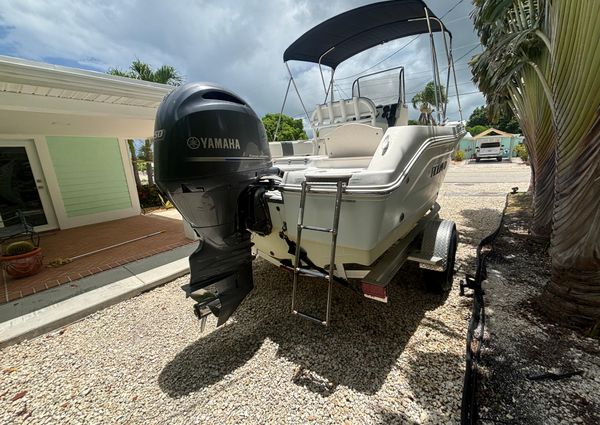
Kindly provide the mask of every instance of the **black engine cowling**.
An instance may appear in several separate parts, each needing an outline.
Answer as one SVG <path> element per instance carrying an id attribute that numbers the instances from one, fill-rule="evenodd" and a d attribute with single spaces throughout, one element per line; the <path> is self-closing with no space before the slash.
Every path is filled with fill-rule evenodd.
<path id="1" fill-rule="evenodd" d="M 218 317 L 218 325 L 223 324 L 253 288 L 250 243 L 250 234 L 245 227 L 246 218 L 240 217 L 239 210 L 245 211 L 250 201 L 247 197 L 248 187 L 272 165 L 265 129 L 261 121 L 247 103 L 236 95 L 218 86 L 204 83 L 190 83 L 176 89 L 165 98 L 159 107 L 155 123 L 154 149 L 156 182 L 199 236 L 201 240 L 198 248 L 190 257 L 191 281 L 183 289 L 198 302 L 197 309 L 208 308 Z"/>

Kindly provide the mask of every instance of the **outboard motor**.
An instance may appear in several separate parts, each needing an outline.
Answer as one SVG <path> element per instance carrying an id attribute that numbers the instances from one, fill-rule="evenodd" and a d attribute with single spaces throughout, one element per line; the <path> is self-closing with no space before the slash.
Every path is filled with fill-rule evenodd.
<path id="1" fill-rule="evenodd" d="M 217 327 L 226 322 L 253 287 L 251 245 L 247 222 L 248 215 L 254 216 L 254 205 L 257 195 L 251 187 L 272 165 L 265 129 L 261 121 L 246 102 L 233 93 L 215 85 L 203 83 L 190 83 L 177 88 L 162 101 L 156 116 L 154 141 L 155 177 L 158 186 L 168 197 L 200 238 L 199 247 L 190 257 L 191 281 L 182 288 L 197 302 L 194 308 L 196 315 L 203 319 L 210 311 L 218 317 Z"/>

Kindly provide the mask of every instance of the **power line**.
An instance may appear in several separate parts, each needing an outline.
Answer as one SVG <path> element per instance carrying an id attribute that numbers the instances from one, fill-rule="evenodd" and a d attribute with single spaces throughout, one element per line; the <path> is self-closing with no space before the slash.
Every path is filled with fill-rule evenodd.
<path id="1" fill-rule="evenodd" d="M 387 85 L 390 83 L 399 81 L 397 75 L 393 75 L 395 76 L 390 76 L 371 80 L 367 80 L 361 83 L 361 86 L 368 87 Z M 410 81 L 422 81 L 431 78 L 431 71 L 422 71 L 424 72 L 412 73 L 409 75 L 423 74 L 418 77 L 408 78 L 404 79 L 405 82 Z M 336 85 L 341 89 L 351 89 L 353 84 L 347 83 L 340 85 Z M 456 68 L 456 71 L 464 70 L 469 68 L 468 66 L 464 67 Z M 447 69 L 447 67 L 440 69 L 443 70 Z"/>
<path id="2" fill-rule="evenodd" d="M 458 86 L 460 86 L 468 84 L 474 84 L 474 82 L 472 81 L 464 81 L 466 82 L 462 82 L 455 85 Z M 406 95 L 408 95 L 415 94 L 420 92 L 422 90 L 417 90 L 419 91 L 407 92 Z M 452 86 L 454 86 L 453 84 Z"/>
<path id="3" fill-rule="evenodd" d="M 442 19 L 450 13 L 457 7 L 462 3 L 463 3 L 464 0 L 459 0 L 455 5 L 448 10 L 445 14 L 440 17 L 440 21 Z"/>
<path id="4" fill-rule="evenodd" d="M 407 43 L 394 52 L 372 66 L 357 73 L 344 77 L 335 80 L 340 81 L 352 78 L 358 75 L 360 75 L 376 67 L 401 51 L 415 41 L 419 36 L 420 35 L 418 35 L 414 37 Z"/>
<path id="5" fill-rule="evenodd" d="M 354 77 L 370 70 L 374 68 L 384 62 L 404 49 L 414 42 L 420 35 L 414 37 L 407 43 L 394 52 L 372 66 L 358 73 L 348 76 L 336 79 L 340 81 Z M 465 0 L 460 0 L 439 18 L 442 19 L 450 13 Z"/>
<path id="6" fill-rule="evenodd" d="M 468 51 L 466 53 L 456 60 L 456 62 L 458 62 L 465 57 L 470 53 L 472 52 L 479 47 L 481 46 L 479 44 L 477 45 Z"/>

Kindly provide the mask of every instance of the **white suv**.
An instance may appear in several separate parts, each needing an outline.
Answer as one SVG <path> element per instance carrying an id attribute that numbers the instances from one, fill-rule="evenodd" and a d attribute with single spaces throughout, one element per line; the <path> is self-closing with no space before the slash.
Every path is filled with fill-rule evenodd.
<path id="1" fill-rule="evenodd" d="M 479 141 L 477 144 L 475 156 L 476 162 L 478 162 L 482 159 L 490 159 L 495 158 L 498 162 L 502 162 L 502 149 L 500 141 Z"/>

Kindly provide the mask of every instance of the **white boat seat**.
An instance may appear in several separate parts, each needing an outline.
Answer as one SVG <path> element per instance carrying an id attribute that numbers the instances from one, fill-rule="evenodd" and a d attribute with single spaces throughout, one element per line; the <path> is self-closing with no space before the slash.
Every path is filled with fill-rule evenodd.
<path id="1" fill-rule="evenodd" d="M 372 100 L 364 97 L 354 97 L 351 99 L 341 100 L 317 105 L 311 117 L 312 125 L 318 128 L 338 125 L 342 123 L 352 122 L 368 123 L 374 127 L 376 121 L 377 113 L 376 107 Z"/>
<path id="2" fill-rule="evenodd" d="M 372 157 L 374 154 L 382 138 L 384 132 L 382 128 L 370 125 L 357 123 L 349 123 L 336 128 L 325 136 L 325 142 L 327 153 L 329 158 L 366 157 Z"/>

